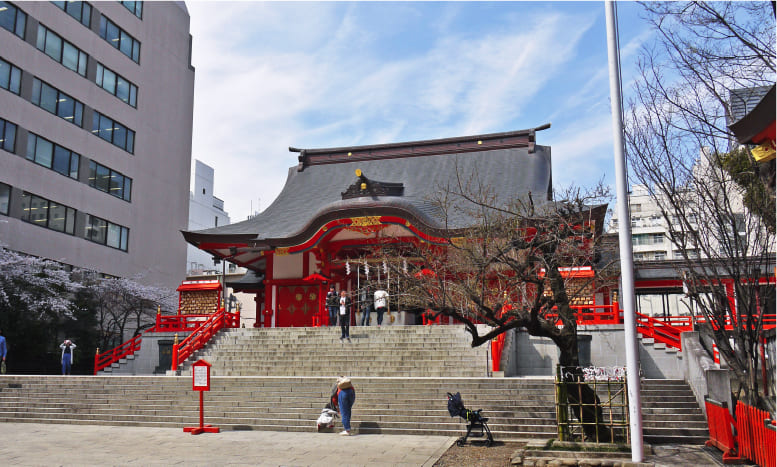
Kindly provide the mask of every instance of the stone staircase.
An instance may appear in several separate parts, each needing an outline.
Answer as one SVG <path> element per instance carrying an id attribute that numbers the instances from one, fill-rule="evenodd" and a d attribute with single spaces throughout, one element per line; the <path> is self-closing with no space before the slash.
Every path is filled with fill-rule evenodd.
<path id="1" fill-rule="evenodd" d="M 340 342 L 338 328 L 237 329 L 224 331 L 180 368 L 183 376 L 98 376 L 92 377 L 0 376 L 0 422 L 24 422 L 166 427 L 178 428 L 198 425 L 198 394 L 191 390 L 190 363 L 204 357 L 212 366 L 211 391 L 205 393 L 205 422 L 229 430 L 312 431 L 337 375 L 348 374 L 358 390 L 353 425 L 358 433 L 416 434 L 460 436 L 465 432 L 465 420 L 448 416 L 446 392 L 460 392 L 468 409 L 482 409 L 496 440 L 541 439 L 556 437 L 553 379 L 549 378 L 505 378 L 485 377 L 490 363 L 486 348 L 471 349 L 468 336 L 461 326 L 387 327 L 352 328 L 351 342 Z M 644 380 L 642 389 L 644 438 L 647 443 L 697 443 L 708 439 L 705 420 L 688 386 L 681 380 Z"/>
<path id="2" fill-rule="evenodd" d="M 547 379 L 460 378 L 354 378 L 353 382 L 357 389 L 353 426 L 358 433 L 446 435 L 461 435 L 465 422 L 459 418 L 451 418 L 447 411 L 447 392 L 461 392 L 466 406 L 472 409 L 482 408 L 490 419 L 489 424 L 497 439 L 552 438 L 555 433 L 555 413 L 553 407 L 553 382 Z M 191 379 L 187 377 L 59 377 L 7 376 L 0 379 L 0 422 L 23 422 L 168 427 L 196 426 L 198 422 L 198 394 L 191 390 Z M 315 421 L 329 397 L 334 378 L 304 377 L 212 377 L 211 391 L 204 394 L 205 422 L 226 430 L 310 431 L 315 429 Z"/>
<path id="3" fill-rule="evenodd" d="M 211 374 L 221 376 L 335 376 L 339 375 L 381 377 L 491 377 L 489 345 L 471 348 L 471 337 L 462 326 L 371 326 L 367 327 L 351 327 L 351 340 L 340 340 L 340 327 L 232 329 L 224 330 L 183 365 L 181 374 L 190 374 L 190 364 L 201 358 L 212 364 Z"/>

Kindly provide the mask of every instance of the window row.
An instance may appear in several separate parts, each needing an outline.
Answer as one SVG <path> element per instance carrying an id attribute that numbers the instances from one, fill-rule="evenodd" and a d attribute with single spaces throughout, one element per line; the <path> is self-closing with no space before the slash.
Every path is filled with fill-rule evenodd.
<path id="1" fill-rule="evenodd" d="M 69 69 L 76 72 L 82 76 L 86 77 L 88 55 L 60 36 L 41 24 L 39 24 L 37 38 L 36 47 L 43 52 Z"/>
<path id="2" fill-rule="evenodd" d="M 638 234 L 632 235 L 632 246 L 646 245 L 663 244 L 666 236 L 662 233 L 653 233 L 651 234 Z"/>
<path id="3" fill-rule="evenodd" d="M 24 40 L 25 34 L 25 30 L 27 15 L 15 6 L 5 1 L 0 1 L 0 26 L 6 29 Z"/>
<path id="4" fill-rule="evenodd" d="M 15 150 L 15 142 L 17 126 L 12 123 L 0 118 L 0 149 L 13 153 Z"/>
<path id="5" fill-rule="evenodd" d="M 125 251 L 127 251 L 128 239 L 128 233 L 129 229 L 123 226 L 117 225 L 100 218 L 87 214 L 86 217 L 85 238 L 94 242 Z"/>
<path id="6" fill-rule="evenodd" d="M 132 179 L 123 175 L 120 173 L 93 161 L 90 161 L 89 168 L 89 185 L 102 191 L 127 201 L 131 201 L 131 195 Z"/>
<path id="7" fill-rule="evenodd" d="M 29 133 L 28 136 L 26 158 L 31 161 L 55 171 L 61 174 L 77 180 L 80 161 L 80 155 L 33 133 Z"/>
<path id="8" fill-rule="evenodd" d="M 67 206 L 61 204 L 23 191 L 21 200 L 22 212 L 21 220 L 53 230 L 66 233 L 73 235 L 75 232 L 75 218 L 76 210 Z"/>
<path id="9" fill-rule="evenodd" d="M 0 87 L 1 87 L 13 93 L 18 95 L 20 94 L 21 72 L 19 68 L 0 58 Z"/>
<path id="10" fill-rule="evenodd" d="M 143 1 L 123 1 L 123 0 L 119 2 L 131 12 L 136 16 L 142 20 Z"/>
<path id="11" fill-rule="evenodd" d="M 84 104 L 79 101 L 53 87 L 37 78 L 33 78 L 33 87 L 31 99 L 32 103 L 55 115 L 56 115 L 82 128 Z"/>
<path id="12" fill-rule="evenodd" d="M 126 103 L 137 108 L 137 87 L 127 80 L 98 62 L 97 67 L 97 72 L 95 80 L 96 84 Z"/>
<path id="13" fill-rule="evenodd" d="M 10 191 L 11 187 L 3 183 L 0 183 L 0 214 L 8 215 L 9 211 Z"/>
<path id="14" fill-rule="evenodd" d="M 94 110 L 93 117 L 92 133 L 109 142 L 121 148 L 130 153 L 134 153 L 134 144 L 135 132 L 129 129 L 125 126 Z"/>
<path id="15" fill-rule="evenodd" d="M 114 23 L 104 16 L 100 16 L 100 26 L 99 35 L 114 47 L 118 49 L 124 54 L 135 62 L 139 64 L 140 42 L 135 39 Z"/>
<path id="16" fill-rule="evenodd" d="M 60 203 L 26 192 L 21 195 L 21 220 L 29 223 L 60 232 L 75 235 L 76 215 L 76 210 Z M 83 237 L 94 242 L 124 251 L 128 251 L 128 238 L 129 232 L 128 228 L 89 214 L 85 214 L 85 223 Z M 0 182 L 0 213 L 7 215 L 9 210 L 11 187 Z"/>
<path id="17" fill-rule="evenodd" d="M 53 1 L 52 3 L 59 7 L 87 28 L 91 28 L 91 14 L 92 8 L 88 3 L 81 1 Z"/>

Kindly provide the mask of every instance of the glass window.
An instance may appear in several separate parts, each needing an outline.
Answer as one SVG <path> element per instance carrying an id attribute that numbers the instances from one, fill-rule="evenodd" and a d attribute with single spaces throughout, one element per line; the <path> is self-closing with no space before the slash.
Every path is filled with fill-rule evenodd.
<path id="1" fill-rule="evenodd" d="M 38 164 L 54 170 L 61 174 L 77 180 L 80 155 L 52 142 L 45 139 L 33 133 L 29 133 L 27 147 L 27 159 L 32 161 Z"/>
<path id="2" fill-rule="evenodd" d="M 134 131 L 128 129 L 123 125 L 95 111 L 93 119 L 93 125 L 92 132 L 109 142 L 131 153 L 134 151 Z"/>
<path id="3" fill-rule="evenodd" d="M 114 95 L 116 91 L 116 77 L 115 73 L 105 68 L 103 79 L 103 88 Z"/>
<path id="4" fill-rule="evenodd" d="M 70 162 L 71 152 L 61 146 L 56 145 L 54 149 L 54 153 L 53 162 L 52 168 L 57 172 L 64 175 L 69 176 L 70 172 Z"/>
<path id="5" fill-rule="evenodd" d="M 108 118 L 104 116 L 100 115 L 99 136 L 105 140 L 110 142 L 112 141 L 113 121 Z"/>
<path id="6" fill-rule="evenodd" d="M 121 230 L 121 236 L 120 249 L 124 251 L 128 251 L 128 230 L 126 227 L 122 227 Z"/>
<path id="7" fill-rule="evenodd" d="M 54 4 L 63 10 L 86 27 L 89 28 L 91 24 L 91 6 L 87 3 L 80 1 L 53 1 Z"/>
<path id="8" fill-rule="evenodd" d="M 15 147 L 16 125 L 12 123 L 2 119 L 0 119 L 0 148 L 6 151 L 11 152 L 15 152 Z"/>
<path id="9" fill-rule="evenodd" d="M 53 144 L 49 141 L 42 138 L 38 138 L 36 137 L 37 141 L 36 142 L 34 158 L 35 162 L 48 168 L 51 168 L 52 166 Z M 34 137 L 35 135 L 30 134 Z"/>
<path id="10" fill-rule="evenodd" d="M 120 76 L 118 76 L 117 79 L 116 93 L 116 97 L 117 97 L 125 102 L 127 102 L 129 98 L 129 88 L 130 84 Z"/>
<path id="11" fill-rule="evenodd" d="M 138 17 L 142 19 L 142 13 L 143 1 L 121 1 L 122 5 L 124 5 L 127 9 Z"/>
<path id="12" fill-rule="evenodd" d="M 104 16 L 100 17 L 100 28 L 99 32 L 100 36 L 135 62 L 139 62 L 139 57 L 140 43 L 125 31 L 121 29 L 111 21 Z"/>
<path id="13" fill-rule="evenodd" d="M 68 68 L 72 70 L 78 69 L 79 51 L 72 44 L 65 42 L 63 45 L 63 51 L 62 64 Z"/>
<path id="14" fill-rule="evenodd" d="M 67 207 L 66 212 L 67 218 L 66 216 L 65 232 L 72 235 L 75 233 L 74 225 L 75 227 L 75 217 L 76 213 L 75 209 Z"/>
<path id="15" fill-rule="evenodd" d="M 117 74 L 103 65 L 98 63 L 95 83 L 102 88 L 120 99 L 124 102 L 136 107 L 137 91 L 137 87 L 123 77 Z"/>
<path id="16" fill-rule="evenodd" d="M 65 206 L 52 202 L 49 203 L 48 216 L 49 218 L 48 223 L 48 227 L 53 230 L 64 232 L 65 228 L 66 208 Z"/>
<path id="17" fill-rule="evenodd" d="M 87 214 L 86 218 L 85 233 L 85 237 L 90 240 L 101 244 L 105 244 L 107 231 L 107 222 L 104 220 Z"/>
<path id="18" fill-rule="evenodd" d="M 0 183 L 0 214 L 8 215 L 9 211 L 10 197 L 10 186 L 2 183 Z"/>
<path id="19" fill-rule="evenodd" d="M 131 201 L 131 190 L 132 180 L 128 177 L 124 177 L 124 186 L 122 191 L 123 193 L 123 199 L 127 201 Z"/>
<path id="20" fill-rule="evenodd" d="M 62 41 L 59 37 L 52 34 L 47 34 L 44 52 L 52 58 L 56 60 L 61 62 L 62 56 Z"/>
<path id="21" fill-rule="evenodd" d="M 120 248 L 121 244 L 121 227 L 116 224 L 108 223 L 107 240 L 106 244 L 111 247 L 116 248 Z"/>
<path id="22" fill-rule="evenodd" d="M 64 40 L 58 35 L 39 23 L 36 47 L 69 69 L 76 72 L 82 76 L 86 76 L 86 68 L 88 57 L 85 53 L 77 48 L 72 44 Z"/>
<path id="23" fill-rule="evenodd" d="M 50 86 L 45 83 L 42 83 L 40 89 L 40 107 L 47 111 L 56 115 L 57 111 L 58 91 L 54 88 Z"/>
<path id="24" fill-rule="evenodd" d="M 27 15 L 15 6 L 5 1 L 0 1 L 0 26 L 15 34 L 19 37 L 23 39 L 25 34 L 26 17 Z"/>
<path id="25" fill-rule="evenodd" d="M 34 77 L 31 102 L 52 113 L 66 120 L 79 126 L 82 126 L 83 110 L 83 104 L 70 96 L 45 83 Z"/>
<path id="26" fill-rule="evenodd" d="M 128 201 L 130 200 L 131 184 L 131 179 L 115 171 L 90 160 L 89 169 L 89 185 L 114 196 Z"/>
<path id="27" fill-rule="evenodd" d="M 126 143 L 127 129 L 122 125 L 114 123 L 113 134 L 113 144 L 114 144 L 120 147 L 126 147 Z"/>
<path id="28" fill-rule="evenodd" d="M 109 192 L 110 188 L 110 170 L 106 167 L 101 165 L 97 165 L 96 172 L 96 176 L 95 187 L 105 192 Z"/>
<path id="29" fill-rule="evenodd" d="M 17 67 L 9 63 L 4 60 L 0 59 L 0 87 L 1 87 L 13 93 L 18 95 L 20 92 L 21 70 Z"/>

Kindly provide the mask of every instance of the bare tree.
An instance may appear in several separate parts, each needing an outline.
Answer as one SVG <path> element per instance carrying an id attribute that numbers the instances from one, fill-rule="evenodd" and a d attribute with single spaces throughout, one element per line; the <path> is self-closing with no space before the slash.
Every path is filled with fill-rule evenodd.
<path id="1" fill-rule="evenodd" d="M 758 346 L 765 312 L 763 290 L 758 283 L 759 278 L 769 273 L 774 265 L 775 244 L 773 218 L 762 214 L 774 211 L 774 189 L 767 189 L 746 208 L 747 190 L 735 183 L 727 166 L 733 136 L 726 126 L 733 121 L 732 90 L 775 85 L 775 19 L 773 2 L 662 2 L 643 4 L 647 18 L 655 27 L 658 39 L 640 53 L 639 66 L 641 72 L 625 123 L 627 152 L 634 181 L 647 187 L 659 207 L 671 241 L 681 256 L 689 295 L 707 320 L 700 330 L 716 342 L 722 356 L 736 375 L 738 396 L 746 402 L 765 408 L 770 406 L 758 377 Z M 746 147 L 738 151 L 745 157 L 737 162 L 740 171 L 769 170 L 757 164 Z M 723 279 L 732 280 L 734 291 L 725 288 Z M 733 332 L 726 332 L 725 325 L 733 323 Z"/>
<path id="2" fill-rule="evenodd" d="M 464 216 L 472 220 L 468 228 L 447 230 L 447 243 L 435 246 L 424 243 L 391 243 L 380 248 L 385 266 L 401 293 L 398 299 L 403 309 L 421 310 L 435 318 L 443 314 L 463 323 L 472 337 L 472 346 L 479 346 L 512 329 L 523 328 L 531 335 L 550 338 L 560 350 L 560 363 L 567 381 L 581 381 L 577 340 L 577 322 L 571 299 L 586 294 L 592 296 L 592 284 L 605 285 L 617 279 L 617 272 L 611 267 L 598 271 L 596 278 L 576 279 L 563 273 L 564 268 L 595 265 L 600 243 L 608 190 L 601 184 L 591 190 L 569 189 L 555 202 L 535 202 L 531 194 L 525 199 L 500 202 L 498 191 L 472 176 L 439 190 L 439 197 L 435 200 L 443 219 L 450 220 Z M 590 423 L 601 419 L 601 412 L 586 404 L 583 408 L 584 421 Z M 598 435 L 593 424 L 585 426 L 588 437 L 608 441 L 609 433 L 601 426 Z M 582 400 L 588 405 L 598 400 L 595 393 L 585 385 Z M 570 391 L 570 403 L 579 404 L 578 393 Z"/>

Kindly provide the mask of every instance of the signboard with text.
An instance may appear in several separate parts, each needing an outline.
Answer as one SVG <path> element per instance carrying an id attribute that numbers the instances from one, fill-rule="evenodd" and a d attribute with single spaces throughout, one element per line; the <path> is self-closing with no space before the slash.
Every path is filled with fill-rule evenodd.
<path id="1" fill-rule="evenodd" d="M 211 364 L 204 360 L 200 359 L 192 365 L 193 390 L 200 391 L 210 391 L 210 372 Z"/>

